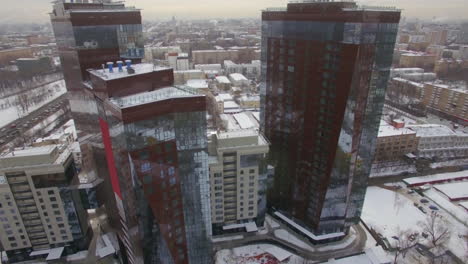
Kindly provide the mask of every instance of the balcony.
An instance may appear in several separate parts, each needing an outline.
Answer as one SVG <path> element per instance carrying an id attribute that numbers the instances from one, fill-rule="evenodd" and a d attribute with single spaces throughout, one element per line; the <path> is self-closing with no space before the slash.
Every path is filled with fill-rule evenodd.
<path id="1" fill-rule="evenodd" d="M 48 242 L 47 237 L 47 236 L 43 230 L 42 232 L 34 233 L 35 234 L 30 234 L 28 235 L 31 240 L 35 240 L 35 239 L 39 240 L 46 239 Z"/>
<path id="2" fill-rule="evenodd" d="M 33 199 L 33 196 L 31 192 L 26 192 L 28 193 L 15 193 L 13 194 L 15 199 L 18 200 L 24 200 Z"/>
<path id="3" fill-rule="evenodd" d="M 35 201 L 32 199 L 27 200 L 17 201 L 17 206 L 19 207 L 34 206 L 35 206 Z"/>
<path id="4" fill-rule="evenodd" d="M 22 215 L 23 220 L 35 220 L 40 219 L 40 217 L 38 213 L 28 213 L 30 214 L 26 214 Z"/>
<path id="5" fill-rule="evenodd" d="M 27 220 L 29 221 L 25 221 L 23 222 L 26 227 L 29 227 L 42 226 L 42 222 L 39 220 Z"/>
<path id="6" fill-rule="evenodd" d="M 28 181 L 26 176 L 22 176 L 24 177 L 9 177 L 8 179 L 8 183 L 12 185 L 15 184 L 22 184 L 26 183 L 27 185 Z"/>
<path id="7" fill-rule="evenodd" d="M 20 207 L 18 208 L 21 214 L 35 213 L 39 213 L 38 212 L 37 208 L 33 206 L 28 206 L 30 207 Z"/>

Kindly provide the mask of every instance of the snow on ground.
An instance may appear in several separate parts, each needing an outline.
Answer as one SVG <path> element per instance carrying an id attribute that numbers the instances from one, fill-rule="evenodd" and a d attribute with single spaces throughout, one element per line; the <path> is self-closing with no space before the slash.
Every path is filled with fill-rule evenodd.
<path id="1" fill-rule="evenodd" d="M 285 251 L 276 246 L 268 244 L 255 244 L 257 245 L 252 245 L 235 248 L 231 250 L 227 249 L 216 252 L 216 264 L 302 264 L 307 263 L 304 259 L 289 252 L 292 256 L 281 262 L 272 255 L 266 252 L 269 251 Z"/>
<path id="2" fill-rule="evenodd" d="M 286 241 L 297 246 L 306 250 L 308 250 L 313 251 L 314 249 L 305 242 L 301 240 L 294 235 L 283 229 L 279 229 L 274 231 L 274 235 L 278 238 Z"/>
<path id="3" fill-rule="evenodd" d="M 451 215 L 455 218 L 462 223 L 465 223 L 468 227 L 468 213 L 459 206 L 451 202 L 439 192 L 436 190 L 432 188 L 432 189 L 425 191 L 424 194 L 426 196 L 431 200 L 442 208 L 444 209 Z"/>
<path id="4" fill-rule="evenodd" d="M 212 241 L 212 242 L 216 243 L 221 242 L 223 242 L 229 241 L 242 239 L 245 237 L 242 235 L 234 235 L 236 236 L 221 237 L 217 238 L 213 238 Z"/>
<path id="5" fill-rule="evenodd" d="M 269 216 L 266 216 L 266 219 L 265 219 L 268 225 L 273 229 L 279 228 L 281 226 L 278 223 Z"/>
<path id="6" fill-rule="evenodd" d="M 391 236 L 396 236 L 400 230 L 405 230 L 409 229 L 420 232 L 421 228 L 419 222 L 426 221 L 426 215 L 420 211 L 414 206 L 412 201 L 406 197 L 396 192 L 376 187 L 368 187 L 361 218 L 366 224 L 387 239 L 391 244 L 393 240 Z"/>
<path id="7" fill-rule="evenodd" d="M 467 164 L 468 164 L 468 159 L 456 159 L 458 160 L 454 160 L 439 162 L 432 163 L 431 162 L 430 167 L 434 169 L 438 168 L 454 166 L 463 166 Z"/>
<path id="8" fill-rule="evenodd" d="M 449 200 L 442 196 L 439 192 L 432 188 L 432 189 L 425 191 L 423 194 L 443 209 L 440 213 L 444 216 L 452 233 L 450 239 L 448 243 L 448 247 L 455 255 L 461 259 L 465 257 L 468 250 L 468 245 L 466 239 L 463 239 L 463 235 L 466 235 L 468 232 L 468 213 L 459 206 L 450 202 Z"/>
<path id="9" fill-rule="evenodd" d="M 353 241 L 354 241 L 358 238 L 356 236 L 356 232 L 353 227 L 350 230 L 350 234 L 342 240 L 337 242 L 327 244 L 327 245 L 317 247 L 317 249 L 319 252 L 323 252 L 335 250 L 339 250 L 347 247 L 351 245 Z"/>
<path id="10" fill-rule="evenodd" d="M 43 92 L 51 90 L 50 96 L 47 96 L 44 101 L 42 101 L 29 107 L 29 112 L 34 111 L 55 99 L 65 93 L 66 93 L 66 86 L 64 80 L 58 80 L 60 81 L 53 82 L 33 90 L 41 95 L 41 91 Z M 20 118 L 20 114 L 15 106 L 10 107 L 5 109 L 0 109 L 0 128 L 15 120 Z M 11 101 L 15 99 L 11 97 L 9 98 L 0 99 L 0 104 L 7 100 Z"/>
<path id="11" fill-rule="evenodd" d="M 372 178 L 389 176 L 398 175 L 405 173 L 416 173 L 417 171 L 415 165 L 406 165 L 390 166 L 380 167 L 376 165 L 373 165 L 371 171 L 370 177 Z"/>

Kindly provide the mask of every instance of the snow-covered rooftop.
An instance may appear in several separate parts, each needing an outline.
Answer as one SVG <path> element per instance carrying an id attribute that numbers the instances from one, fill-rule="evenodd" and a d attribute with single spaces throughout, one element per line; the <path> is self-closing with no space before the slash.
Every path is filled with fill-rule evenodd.
<path id="1" fill-rule="evenodd" d="M 456 136 L 455 132 L 448 127 L 443 125 L 431 124 L 423 124 L 419 125 L 409 125 L 406 127 L 412 130 L 417 132 L 416 136 L 419 137 L 437 137 Z"/>
<path id="2" fill-rule="evenodd" d="M 208 89 L 208 84 L 207 80 L 203 79 L 190 79 L 192 80 L 188 80 L 186 84 L 188 86 L 195 89 Z"/>
<path id="3" fill-rule="evenodd" d="M 343 237 L 346 235 L 344 232 L 340 232 L 327 234 L 321 235 L 316 235 L 311 232 L 303 227 L 299 225 L 292 220 L 277 211 L 274 214 L 281 219 L 297 229 L 302 233 L 315 241 L 330 239 L 334 238 Z"/>
<path id="4" fill-rule="evenodd" d="M 457 200 L 468 199 L 468 182 L 464 181 L 465 182 L 459 182 L 444 184 L 435 185 L 434 187 L 439 191 L 446 195 L 450 200 Z"/>
<path id="5" fill-rule="evenodd" d="M 237 113 L 239 114 L 234 114 L 234 116 L 235 120 L 236 120 L 241 128 L 241 129 L 245 129 L 254 128 L 255 126 L 255 125 L 246 114 L 247 113 Z"/>
<path id="6" fill-rule="evenodd" d="M 444 182 L 454 180 L 459 180 L 468 179 L 468 171 L 460 171 L 458 172 L 454 172 L 437 174 L 426 176 L 407 178 L 403 180 L 406 184 L 412 185 L 416 185 L 427 184 Z"/>
<path id="7" fill-rule="evenodd" d="M 166 70 L 170 68 L 157 66 L 156 65 L 149 63 L 142 63 L 140 64 L 133 64 L 131 67 L 135 70 L 135 74 L 129 74 L 127 70 L 125 64 L 123 67 L 123 71 L 119 72 L 119 71 L 118 67 L 113 67 L 113 72 L 111 73 L 108 68 L 96 70 L 89 70 L 90 74 L 92 74 L 104 80 L 112 80 L 134 76 L 140 74 L 144 74 L 156 71 Z"/>
<path id="8" fill-rule="evenodd" d="M 382 120 L 380 124 L 379 130 L 378 137 L 387 137 L 391 136 L 406 135 L 415 134 L 417 133 L 412 130 L 407 128 L 395 128 L 394 126 L 390 125 L 384 121 Z"/>
<path id="9" fill-rule="evenodd" d="M 239 73 L 233 73 L 228 76 L 234 81 L 248 81 L 248 79 L 243 75 Z"/>
<path id="10" fill-rule="evenodd" d="M 167 87 L 159 89 L 154 91 L 141 93 L 118 98 L 112 98 L 110 101 L 122 109 L 150 103 L 174 98 L 189 97 L 194 97 L 205 96 L 200 94 L 195 91 L 190 90 L 190 88 L 179 86 L 175 86 L 173 87 Z"/>
<path id="11" fill-rule="evenodd" d="M 216 79 L 217 82 L 220 83 L 225 84 L 229 84 L 231 83 L 227 77 L 225 76 L 217 76 Z"/>
<path id="12" fill-rule="evenodd" d="M 231 94 L 223 93 L 224 94 L 219 94 L 215 97 L 217 98 L 221 101 L 233 101 L 233 98 Z"/>

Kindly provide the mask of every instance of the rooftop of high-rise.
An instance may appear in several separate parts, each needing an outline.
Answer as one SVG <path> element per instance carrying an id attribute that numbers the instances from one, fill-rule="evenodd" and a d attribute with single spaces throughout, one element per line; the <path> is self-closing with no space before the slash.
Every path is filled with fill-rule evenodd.
<path id="1" fill-rule="evenodd" d="M 168 87 L 161 88 L 154 91 L 144 92 L 132 95 L 121 97 L 115 98 L 111 98 L 110 101 L 115 105 L 121 109 L 126 108 L 142 105 L 175 98 L 203 97 L 204 95 L 200 94 L 195 90 L 186 86 L 170 86 Z"/>

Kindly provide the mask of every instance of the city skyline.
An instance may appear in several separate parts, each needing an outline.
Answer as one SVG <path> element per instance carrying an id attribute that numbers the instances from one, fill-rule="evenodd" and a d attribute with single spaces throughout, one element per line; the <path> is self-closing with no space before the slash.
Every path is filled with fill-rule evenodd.
<path id="1" fill-rule="evenodd" d="M 188 9 L 187 5 L 194 2 L 187 0 L 172 1 L 168 0 L 127 0 L 125 5 L 134 6 L 142 9 L 142 15 L 144 20 L 150 21 L 170 18 L 174 16 L 185 19 L 224 18 L 260 18 L 261 10 L 268 7 L 273 7 L 284 6 L 289 0 L 259 0 L 252 3 L 252 1 L 242 0 L 223 3 L 223 8 L 221 9 L 216 5 L 217 1 L 213 0 L 205 0 L 197 1 L 197 4 Z M 435 21 L 440 21 L 461 19 L 465 19 L 465 15 L 468 11 L 468 7 L 464 5 L 464 0 L 451 0 L 442 2 L 433 0 L 416 0 L 412 1 L 398 0 L 364 0 L 362 1 L 356 1 L 358 4 L 384 6 L 395 6 L 402 9 L 402 16 L 410 18 L 431 19 L 436 18 Z M 22 22 L 29 23 L 33 22 L 44 23 L 49 20 L 50 4 L 50 0 L 16 0 L 18 1 L 3 3 L 0 13 L 0 23 L 13 23 Z M 28 10 L 23 8 L 28 5 Z"/>

